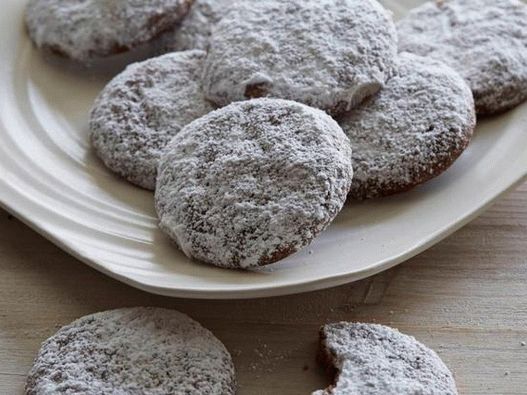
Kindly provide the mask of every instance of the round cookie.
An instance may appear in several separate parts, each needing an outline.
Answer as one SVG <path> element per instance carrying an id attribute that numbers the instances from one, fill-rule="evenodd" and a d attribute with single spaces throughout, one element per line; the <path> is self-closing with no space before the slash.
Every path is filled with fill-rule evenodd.
<path id="1" fill-rule="evenodd" d="M 527 100 L 527 5 L 517 0 L 444 0 L 433 2 L 429 2 L 413 10 L 398 23 L 400 50 L 434 58 L 445 62 L 461 74 L 468 82 L 473 92 L 478 114 L 489 115 L 503 112 Z"/>
<path id="2" fill-rule="evenodd" d="M 236 0 L 196 0 L 192 6 L 189 13 L 176 29 L 172 32 L 168 33 L 163 39 L 164 44 L 163 46 L 165 51 L 180 51 L 194 49 L 207 50 L 213 27 L 218 23 Z M 243 0 L 247 2 L 252 0 Z"/>
<path id="3" fill-rule="evenodd" d="M 397 68 L 393 76 L 381 92 L 341 118 L 339 123 L 350 140 L 353 148 L 353 166 L 355 174 L 349 197 L 355 199 L 364 199 L 384 196 L 406 191 L 440 174 L 452 164 L 468 145 L 474 130 L 476 120 L 472 95 L 465 81 L 449 67 L 438 61 L 402 52 L 397 61 Z"/>
<path id="4" fill-rule="evenodd" d="M 209 331 L 187 316 L 176 311 L 158 308 L 124 308 L 86 316 L 62 328 L 43 344 L 28 376 L 26 384 L 26 393 L 30 395 L 51 394 L 159 394 L 186 394 L 195 393 L 213 395 L 234 394 L 236 389 L 234 366 L 230 355 L 222 343 Z"/>
<path id="5" fill-rule="evenodd" d="M 211 38 L 204 71 L 204 90 L 207 97 L 221 106 L 235 101 L 259 97 L 274 97 L 293 100 L 336 114 L 351 108 L 380 89 L 390 74 L 397 48 L 395 27 L 389 13 L 374 0 L 268 0 L 266 1 L 236 2 L 217 25 Z"/>
<path id="6" fill-rule="evenodd" d="M 196 50 L 168 54 L 131 65 L 107 85 L 96 100 L 90 119 L 91 142 L 97 154 L 103 161 L 107 167 L 131 182 L 144 188 L 153 190 L 155 186 L 158 162 L 162 151 L 172 138 L 176 134 L 187 124 L 214 109 L 211 103 L 204 99 L 200 81 L 205 52 Z"/>
<path id="7" fill-rule="evenodd" d="M 321 361 L 335 377 L 335 384 L 324 390 L 316 391 L 312 395 L 345 395 L 350 394 L 373 395 L 382 394 L 457 395 L 457 390 L 452 374 L 435 352 L 425 346 L 412 337 L 402 334 L 396 330 L 382 325 L 342 322 L 324 325 L 321 329 L 320 334 L 321 345 L 319 357 Z"/>
<path id="8" fill-rule="evenodd" d="M 210 113 L 186 126 L 169 144 L 160 162 L 155 199 L 161 229 L 169 235 L 187 256 L 221 267 L 234 268 L 249 268 L 273 263 L 297 251 L 308 244 L 333 220 L 344 204 L 352 180 L 351 149 L 348 140 L 336 122 L 324 112 L 295 102 L 276 99 L 256 99 L 235 103 Z"/>
<path id="9" fill-rule="evenodd" d="M 38 48 L 72 59 L 83 62 L 124 52 L 150 41 L 169 29 L 173 28 L 188 12 L 193 0 L 151 0 L 147 1 L 131 0 L 29 0 L 26 11 L 26 25 L 31 38 Z"/>

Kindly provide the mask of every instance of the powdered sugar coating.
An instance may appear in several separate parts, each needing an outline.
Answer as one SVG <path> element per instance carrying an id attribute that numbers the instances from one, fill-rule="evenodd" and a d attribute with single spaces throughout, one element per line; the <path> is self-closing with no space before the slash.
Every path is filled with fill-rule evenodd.
<path id="1" fill-rule="evenodd" d="M 196 0 L 192 6 L 189 13 L 176 29 L 172 32 L 167 34 L 163 39 L 164 43 L 164 47 L 166 51 L 178 51 L 194 49 L 206 50 L 214 27 L 221 19 L 231 6 L 236 0 Z M 249 0 L 237 0 L 240 1 L 251 1 Z"/>
<path id="2" fill-rule="evenodd" d="M 26 393 L 30 395 L 73 394 L 160 394 L 201 394 L 215 395 L 234 394 L 236 385 L 234 367 L 230 355 L 222 343 L 209 331 L 187 316 L 176 311 L 158 308 L 124 308 L 86 316 L 62 328 L 43 344 L 29 374 L 26 385 Z"/>
<path id="3" fill-rule="evenodd" d="M 468 82 L 473 92 L 478 114 L 486 115 L 503 112 L 527 100 L 527 5 L 517 0 L 443 0 L 434 2 L 429 2 L 413 10 L 398 23 L 400 49 L 444 61 L 462 75 Z"/>
<path id="4" fill-rule="evenodd" d="M 186 255 L 210 264 L 231 268 L 246 268 L 273 263 L 295 252 L 308 244 L 333 220 L 344 204 L 352 180 L 351 153 L 349 141 L 335 121 L 322 111 L 295 102 L 276 99 L 257 99 L 235 103 L 210 113 L 186 126 L 172 141 L 161 159 L 155 199 L 161 227 L 176 243 Z"/>
<path id="5" fill-rule="evenodd" d="M 269 0 L 261 1 L 236 2 L 216 26 L 211 40 L 204 73 L 204 89 L 208 98 L 222 106 L 234 101 L 266 96 L 294 100 L 335 113 L 354 107 L 366 97 L 378 91 L 383 85 L 391 70 L 397 47 L 395 27 L 389 13 L 374 0 Z"/>
<path id="6" fill-rule="evenodd" d="M 151 0 L 147 1 L 131 0 L 30 0 L 27 7 L 26 16 L 26 24 L 30 35 L 37 47 L 83 62 L 88 62 L 95 58 L 104 57 L 129 50 L 141 44 L 148 42 L 165 31 L 170 29 L 186 15 L 193 0 Z"/>
<path id="7" fill-rule="evenodd" d="M 105 165 L 131 182 L 147 189 L 154 190 L 156 179 L 158 162 L 162 151 L 172 138 L 176 134 L 187 124 L 214 109 L 211 103 L 204 99 L 200 79 L 205 52 L 196 50 L 168 54 L 131 65 L 108 84 L 96 100 L 90 119 L 91 140 L 96 152 Z"/>
<path id="8" fill-rule="evenodd" d="M 457 389 L 451 373 L 435 352 L 425 346 L 412 337 L 402 334 L 396 330 L 383 325 L 341 322 L 326 325 L 321 328 L 321 357 L 324 362 L 338 371 L 335 385 L 325 390 L 315 391 L 313 395 L 345 395 L 352 394 L 369 395 L 388 394 L 399 395 L 403 394 L 412 395 L 457 395 Z"/>
<path id="9" fill-rule="evenodd" d="M 353 150 L 353 165 L 355 174 L 349 197 L 356 199 L 373 198 L 405 191 L 440 174 L 452 164 L 467 146 L 473 133 L 476 121 L 472 94 L 465 81 L 452 69 L 441 62 L 402 52 L 397 61 L 397 69 L 383 90 L 376 96 L 363 103 L 361 107 L 346 114 L 339 122 L 344 131 L 350 139 Z"/>

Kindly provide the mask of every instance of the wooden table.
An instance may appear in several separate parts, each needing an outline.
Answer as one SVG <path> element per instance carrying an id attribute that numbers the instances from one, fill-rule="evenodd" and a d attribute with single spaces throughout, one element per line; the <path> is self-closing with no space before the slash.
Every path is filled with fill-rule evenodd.
<path id="1" fill-rule="evenodd" d="M 237 367 L 240 386 L 239 394 L 306 394 L 327 384 L 324 374 L 315 362 L 318 327 L 327 321 L 352 320 L 387 324 L 413 335 L 436 350 L 455 374 L 461 394 L 527 394 L 527 206 L 527 183 L 503 199 L 478 219 L 428 251 L 389 271 L 363 281 L 333 289 L 295 296 L 243 301 L 205 301 L 174 299 L 147 294 L 117 282 L 80 263 L 6 213 L 0 210 L 0 394 L 22 393 L 25 376 L 42 341 L 63 325 L 85 314 L 123 306 L 152 305 L 174 308 L 189 314 L 214 332 L 232 352 Z"/>

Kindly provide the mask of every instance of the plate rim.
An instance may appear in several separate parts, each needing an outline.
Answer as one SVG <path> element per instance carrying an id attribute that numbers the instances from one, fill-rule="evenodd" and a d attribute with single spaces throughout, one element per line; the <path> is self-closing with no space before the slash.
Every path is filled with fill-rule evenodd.
<path id="1" fill-rule="evenodd" d="M 250 289 L 241 288 L 237 290 L 217 288 L 210 291 L 198 289 L 183 289 L 147 284 L 130 277 L 108 269 L 73 246 L 75 243 L 48 230 L 22 211 L 13 207 L 0 196 L 0 207 L 13 215 L 26 225 L 74 258 L 94 269 L 116 280 L 143 291 L 158 295 L 181 298 L 202 299 L 248 299 L 273 297 L 305 293 L 335 287 L 364 279 L 394 267 L 412 258 L 431 247 L 455 232 L 477 217 L 499 199 L 527 180 L 527 168 L 508 187 L 486 201 L 481 206 L 461 217 L 455 223 L 445 227 L 430 235 L 414 248 L 381 262 L 351 273 L 329 275 L 315 280 L 303 281 L 277 286 L 259 286 L 251 285 Z M 13 193 L 17 190 L 4 180 L 0 178 L 1 183 Z"/>

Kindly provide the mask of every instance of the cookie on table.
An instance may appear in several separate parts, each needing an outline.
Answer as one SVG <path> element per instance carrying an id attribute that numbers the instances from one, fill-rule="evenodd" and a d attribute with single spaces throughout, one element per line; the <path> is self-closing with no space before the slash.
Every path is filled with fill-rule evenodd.
<path id="1" fill-rule="evenodd" d="M 265 1 L 240 1 L 235 3 L 217 25 L 211 38 L 204 73 L 204 89 L 207 97 L 219 105 L 250 98 L 271 97 L 294 100 L 335 114 L 354 107 L 366 97 L 376 93 L 384 84 L 391 71 L 397 48 L 395 27 L 390 14 L 375 0 L 269 0 Z"/>
<path id="2" fill-rule="evenodd" d="M 162 151 L 172 138 L 187 124 L 214 109 L 211 103 L 204 99 L 200 81 L 205 52 L 195 50 L 172 53 L 131 65 L 107 85 L 97 99 L 90 116 L 90 133 L 91 141 L 96 153 L 111 170 L 133 183 L 144 188 L 154 190 L 158 163 Z"/>
<path id="3" fill-rule="evenodd" d="M 163 50 L 168 51 L 179 51 L 195 49 L 206 50 L 214 27 L 229 9 L 235 1 L 255 1 L 253 0 L 195 0 L 187 16 L 173 32 L 168 33 L 163 39 Z"/>
<path id="4" fill-rule="evenodd" d="M 124 308 L 86 316 L 62 328 L 43 344 L 26 381 L 26 393 L 30 395 L 51 394 L 84 394 L 88 395 L 111 394 L 190 394 L 215 395 L 234 394 L 236 389 L 235 371 L 231 357 L 225 347 L 212 333 L 184 314 L 171 310 L 156 308 Z"/>
<path id="5" fill-rule="evenodd" d="M 441 62 L 407 53 L 401 53 L 397 61 L 396 71 L 383 90 L 356 109 L 344 115 L 339 122 L 344 131 L 349 138 L 353 149 L 353 166 L 355 174 L 349 197 L 353 199 L 364 199 L 384 196 L 406 191 L 438 175 L 451 166 L 468 145 L 475 127 L 476 119 L 472 94 L 466 82 L 453 70 Z"/>
<path id="6" fill-rule="evenodd" d="M 187 256 L 217 266 L 229 268 L 249 268 L 273 263 L 297 251 L 308 244 L 331 223 L 344 204 L 352 180 L 351 151 L 349 141 L 335 121 L 324 112 L 292 101 L 262 98 L 235 103 L 210 113 L 186 126 L 171 142 L 161 158 L 155 198 L 161 229 L 170 236 Z"/>
<path id="7" fill-rule="evenodd" d="M 478 114 L 489 115 L 503 112 L 527 100 L 527 4 L 517 0 L 444 0 L 429 2 L 413 10 L 397 24 L 401 50 L 444 61 L 462 75 L 468 82 L 473 92 Z"/>
<path id="8" fill-rule="evenodd" d="M 61 56 L 82 62 L 87 64 L 92 60 L 125 52 L 142 44 L 149 42 L 164 32 L 174 27 L 188 12 L 193 0 L 151 0 L 147 1 L 129 0 L 115 0 L 111 1 L 93 0 L 29 0 L 26 11 L 26 25 L 31 38 L 38 48 Z"/>
<path id="9" fill-rule="evenodd" d="M 335 377 L 334 384 L 325 390 L 316 391 L 312 395 L 346 395 L 350 394 L 371 395 L 385 394 L 390 395 L 438 395 L 457 395 L 457 390 L 452 374 L 435 352 L 422 344 L 412 337 L 403 334 L 394 329 L 382 325 L 342 322 L 324 325 L 320 331 L 320 350 L 319 359 Z"/>

